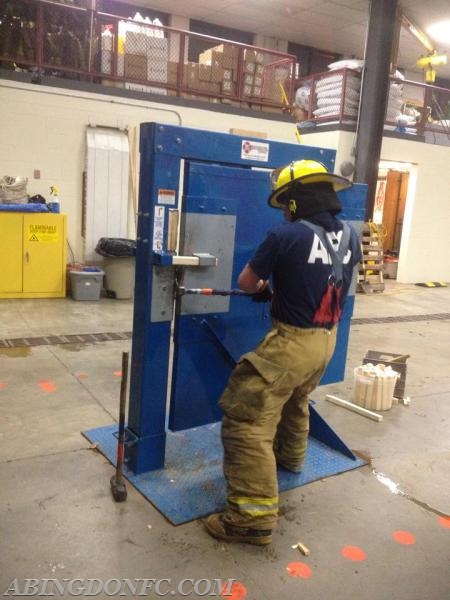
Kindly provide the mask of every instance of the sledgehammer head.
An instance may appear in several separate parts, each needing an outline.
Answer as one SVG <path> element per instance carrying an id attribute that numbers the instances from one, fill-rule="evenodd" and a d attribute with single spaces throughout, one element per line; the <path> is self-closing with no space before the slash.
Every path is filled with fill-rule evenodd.
<path id="1" fill-rule="evenodd" d="M 115 475 L 111 477 L 110 482 L 111 491 L 114 499 L 117 502 L 122 502 L 126 500 L 127 496 L 127 491 L 126 486 L 123 479 L 119 480 L 115 477 L 117 476 Z"/>

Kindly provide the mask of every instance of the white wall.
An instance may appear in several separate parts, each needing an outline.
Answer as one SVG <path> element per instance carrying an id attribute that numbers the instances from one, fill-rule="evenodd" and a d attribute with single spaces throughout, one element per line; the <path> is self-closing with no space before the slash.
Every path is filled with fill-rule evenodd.
<path id="1" fill-rule="evenodd" d="M 2 142 L 0 146 L 0 175 L 23 175 L 29 178 L 28 191 L 29 195 L 40 194 L 48 198 L 50 184 L 58 185 L 62 211 L 68 214 L 68 239 L 76 261 L 83 261 L 83 249 L 81 232 L 82 176 L 85 165 L 85 144 L 86 126 L 93 125 L 135 129 L 143 122 L 159 122 L 184 126 L 229 133 L 230 127 L 267 133 L 268 138 L 296 143 L 294 124 L 248 116 L 234 115 L 194 108 L 183 107 L 88 93 L 77 92 L 37 85 L 0 80 L 0 128 L 2 132 Z M 33 179 L 34 169 L 41 170 L 41 179 Z M 130 223 L 132 228 L 134 219 L 131 214 Z M 68 260 L 73 260 L 69 251 Z M 130 230 L 130 238 L 135 233 Z"/>
<path id="2" fill-rule="evenodd" d="M 450 253 L 448 249 L 448 240 L 450 228 L 450 148 L 446 146 L 441 146 L 403 139 L 384 137 L 381 152 L 381 160 L 398 161 L 412 164 L 409 182 L 397 276 L 397 281 L 405 283 L 414 283 L 430 281 L 450 281 Z M 351 149 L 354 143 L 354 132 L 334 132 L 304 134 L 302 138 L 305 144 L 323 147 L 333 147 L 337 149 L 336 162 L 336 173 L 343 160 L 354 160 L 351 155 Z"/>
<path id="3" fill-rule="evenodd" d="M 82 262 L 81 213 L 82 179 L 85 156 L 85 130 L 87 125 L 92 124 L 123 128 L 128 127 L 133 133 L 140 123 L 154 121 L 178 125 L 181 119 L 183 126 L 229 133 L 230 128 L 265 132 L 270 139 L 296 143 L 294 124 L 280 121 L 260 119 L 250 113 L 244 116 L 88 93 L 75 92 L 37 85 L 0 80 L 0 124 L 3 142 L 0 146 L 1 175 L 23 175 L 29 178 L 28 193 L 48 196 L 50 184 L 59 185 L 62 210 L 68 214 L 68 237 L 76 259 Z M 450 281 L 450 262 L 447 239 L 450 228 L 450 148 L 393 138 L 384 138 L 381 159 L 414 163 L 416 167 L 411 174 L 397 279 L 402 282 Z M 355 133 L 333 131 L 302 134 L 301 141 L 306 145 L 337 149 L 336 173 L 343 161 L 352 159 L 351 150 L 354 144 Z M 41 179 L 32 179 L 35 168 L 41 170 Z"/>

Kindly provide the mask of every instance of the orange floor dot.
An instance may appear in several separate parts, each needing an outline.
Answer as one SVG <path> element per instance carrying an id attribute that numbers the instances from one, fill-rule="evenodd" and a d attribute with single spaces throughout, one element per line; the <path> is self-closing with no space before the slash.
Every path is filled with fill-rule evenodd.
<path id="1" fill-rule="evenodd" d="M 288 573 L 293 577 L 308 579 L 312 576 L 312 572 L 310 568 L 307 564 L 300 562 L 293 562 L 288 564 L 287 569 Z"/>
<path id="2" fill-rule="evenodd" d="M 0 382 L 0 390 L 6 389 L 7 385 L 7 383 L 5 382 Z"/>
<path id="3" fill-rule="evenodd" d="M 225 584 L 222 590 L 221 596 L 229 599 L 230 600 L 243 600 L 247 595 L 247 590 L 245 586 L 241 583 L 237 581 L 234 581 L 231 586 L 230 593 L 226 594 L 229 585 Z"/>
<path id="4" fill-rule="evenodd" d="M 120 370 L 116 370 L 115 372 L 114 370 L 114 375 L 117 377 L 121 377 L 122 375 L 122 371 Z"/>
<path id="5" fill-rule="evenodd" d="M 88 378 L 88 374 L 86 373 L 77 373 L 76 376 L 78 379 L 84 379 Z"/>
<path id="6" fill-rule="evenodd" d="M 42 380 L 38 382 L 38 384 L 42 391 L 50 393 L 56 391 L 56 386 L 50 381 Z"/>
<path id="7" fill-rule="evenodd" d="M 366 552 L 359 547 L 355 546 L 344 546 L 341 550 L 341 554 L 346 558 L 353 561 L 364 561 L 366 558 Z"/>
<path id="8" fill-rule="evenodd" d="M 438 521 L 442 527 L 450 529 L 450 517 L 439 517 Z"/>
<path id="9" fill-rule="evenodd" d="M 414 536 L 414 535 L 409 532 L 400 530 L 396 531 L 392 534 L 393 539 L 400 544 L 405 545 L 411 545 L 415 544 L 416 540 Z"/>

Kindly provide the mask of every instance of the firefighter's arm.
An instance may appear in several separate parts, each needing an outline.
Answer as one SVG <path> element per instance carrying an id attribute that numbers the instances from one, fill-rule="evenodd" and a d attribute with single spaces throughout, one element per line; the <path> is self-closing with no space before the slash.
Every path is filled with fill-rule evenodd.
<path id="1" fill-rule="evenodd" d="M 272 295 L 272 291 L 269 284 L 269 280 L 261 280 L 248 263 L 242 271 L 238 278 L 238 285 L 240 289 L 251 294 L 254 294 L 253 299 L 256 301 L 270 301 Z"/>

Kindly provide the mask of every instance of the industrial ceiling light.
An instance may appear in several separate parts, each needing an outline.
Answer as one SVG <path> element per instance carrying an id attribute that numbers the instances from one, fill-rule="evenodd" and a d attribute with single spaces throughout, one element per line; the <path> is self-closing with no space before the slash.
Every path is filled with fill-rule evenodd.
<path id="1" fill-rule="evenodd" d="M 446 45 L 450 47 L 450 20 L 446 20 L 434 24 L 427 28 L 427 32 L 437 43 Z"/>

